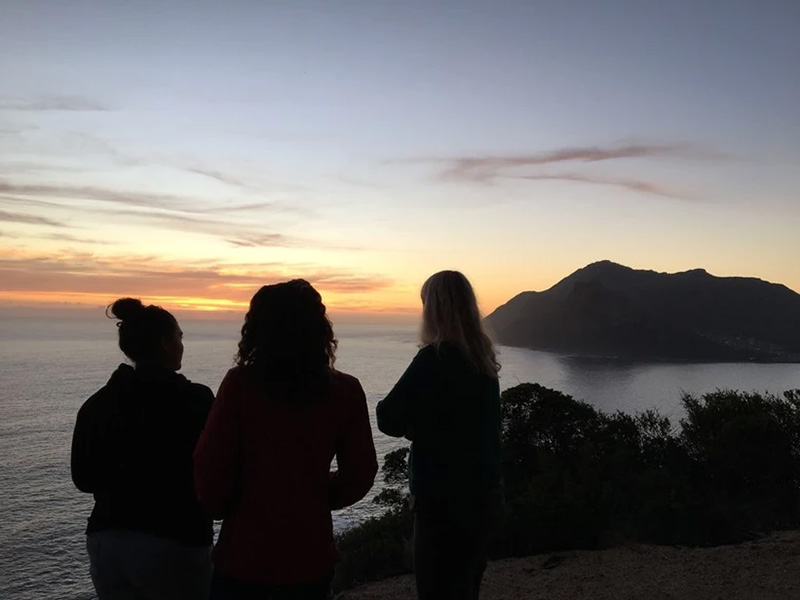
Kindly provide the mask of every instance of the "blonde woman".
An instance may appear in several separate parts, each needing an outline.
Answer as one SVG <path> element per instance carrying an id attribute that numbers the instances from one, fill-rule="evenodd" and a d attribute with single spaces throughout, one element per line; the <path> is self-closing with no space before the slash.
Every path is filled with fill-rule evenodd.
<path id="1" fill-rule="evenodd" d="M 499 367 L 493 345 L 483 329 L 475 295 L 469 282 L 461 272 L 443 271 L 430 276 L 421 289 L 423 309 L 421 335 L 422 347 L 404 374 L 386 397 L 377 406 L 378 428 L 387 435 L 407 438 L 413 442 L 409 462 L 409 478 L 414 510 L 414 565 L 419 599 L 477 599 L 486 562 L 487 545 L 492 524 L 501 504 Z"/>

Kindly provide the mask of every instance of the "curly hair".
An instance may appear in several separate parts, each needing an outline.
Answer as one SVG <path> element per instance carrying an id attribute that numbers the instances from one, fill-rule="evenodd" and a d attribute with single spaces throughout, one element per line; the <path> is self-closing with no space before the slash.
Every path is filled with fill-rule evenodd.
<path id="1" fill-rule="evenodd" d="M 242 327 L 236 360 L 237 365 L 253 373 L 267 384 L 268 388 L 295 404 L 308 404 L 323 397 L 329 392 L 337 342 L 320 294 L 306 280 L 296 279 L 287 282 L 264 286 L 253 296 Z"/>

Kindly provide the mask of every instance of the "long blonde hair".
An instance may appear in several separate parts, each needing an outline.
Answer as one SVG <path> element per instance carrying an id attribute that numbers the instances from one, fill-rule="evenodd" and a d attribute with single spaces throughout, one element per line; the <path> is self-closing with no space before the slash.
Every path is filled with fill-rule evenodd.
<path id="1" fill-rule="evenodd" d="M 423 344 L 438 345 L 443 342 L 448 342 L 458 347 L 473 366 L 480 372 L 497 379 L 500 368 L 492 342 L 484 330 L 475 294 L 470 283 L 462 273 L 448 270 L 435 273 L 426 280 L 421 289 L 421 297 L 423 305 L 421 340 Z"/>

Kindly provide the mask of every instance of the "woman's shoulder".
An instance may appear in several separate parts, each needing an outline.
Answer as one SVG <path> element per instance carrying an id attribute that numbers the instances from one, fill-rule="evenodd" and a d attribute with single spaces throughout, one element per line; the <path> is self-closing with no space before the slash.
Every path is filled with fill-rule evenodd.
<path id="1" fill-rule="evenodd" d="M 110 401 L 133 387 L 135 372 L 132 366 L 123 363 L 119 365 L 110 377 L 107 383 L 90 396 L 83 404 L 80 409 L 83 413 L 99 410 L 107 406 Z"/>
<path id="2" fill-rule="evenodd" d="M 352 375 L 332 368 L 331 375 L 334 389 L 351 390 L 356 389 L 361 391 L 362 387 L 359 379 Z"/>
<path id="3" fill-rule="evenodd" d="M 412 362 L 422 364 L 431 364 L 436 363 L 442 360 L 444 344 L 435 344 L 431 343 L 420 347 Z"/>
<path id="4" fill-rule="evenodd" d="M 210 406 L 214 399 L 214 393 L 210 387 L 204 384 L 193 382 L 189 382 L 189 394 L 193 400 L 197 400 L 206 403 Z"/>
<path id="5" fill-rule="evenodd" d="M 456 344 L 447 341 L 443 341 L 438 343 L 426 345 L 420 348 L 413 362 L 425 367 L 437 370 L 445 366 L 462 365 L 465 359 L 463 352 Z"/>
<path id="6" fill-rule="evenodd" d="M 431 343 L 420 346 L 416 356 L 419 357 L 437 357 L 443 344 L 437 344 Z"/>
<path id="7" fill-rule="evenodd" d="M 236 365 L 228 370 L 220 383 L 220 387 L 233 388 L 233 387 L 246 389 L 258 387 L 259 389 L 263 384 L 263 379 L 258 376 L 251 367 Z"/>

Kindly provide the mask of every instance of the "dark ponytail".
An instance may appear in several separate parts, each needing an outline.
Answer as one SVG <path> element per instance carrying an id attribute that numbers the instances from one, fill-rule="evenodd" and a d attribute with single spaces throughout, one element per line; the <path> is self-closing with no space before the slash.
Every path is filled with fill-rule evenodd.
<path id="1" fill-rule="evenodd" d="M 177 326 L 177 322 L 173 315 L 161 307 L 154 305 L 145 306 L 139 299 L 129 298 L 120 298 L 106 308 L 106 315 L 110 318 L 115 318 L 119 320 L 117 324 L 119 331 L 119 346 L 123 353 L 135 363 L 152 361 L 161 342 L 165 338 L 173 334 Z"/>

